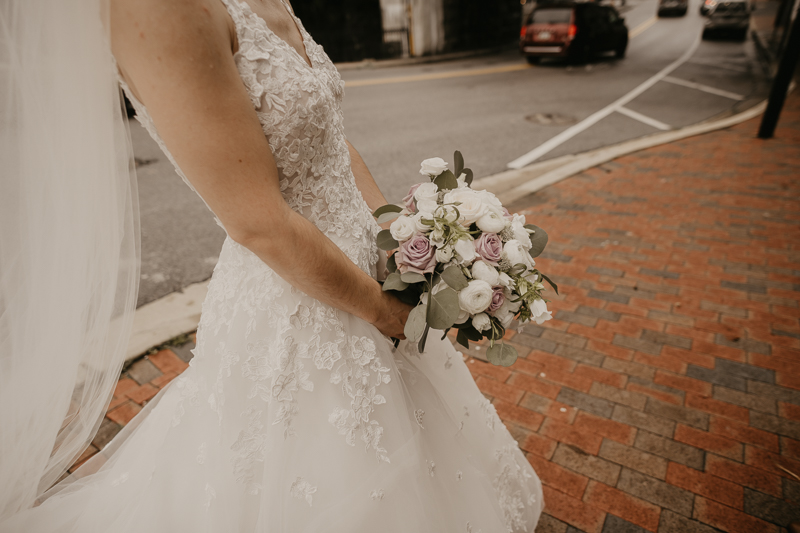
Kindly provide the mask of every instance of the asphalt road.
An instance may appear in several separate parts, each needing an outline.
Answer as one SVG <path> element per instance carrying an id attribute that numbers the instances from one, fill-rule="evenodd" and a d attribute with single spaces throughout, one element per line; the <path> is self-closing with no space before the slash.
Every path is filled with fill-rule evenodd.
<path id="1" fill-rule="evenodd" d="M 342 71 L 346 84 L 344 107 L 346 135 L 364 158 L 389 201 L 397 201 L 421 176 L 417 173 L 420 160 L 431 157 L 452 158 L 453 150 L 460 150 L 477 178 L 507 170 L 510 164 L 564 132 L 567 138 L 538 156 L 536 161 L 580 152 L 727 115 L 747 108 L 766 97 L 768 87 L 751 41 L 702 41 L 696 46 L 704 22 L 697 12 L 699 0 L 692 0 L 686 17 L 655 19 L 656 0 L 630 0 L 622 10 L 632 36 L 625 59 L 601 58 L 585 66 L 571 66 L 553 61 L 530 67 L 515 51 L 455 61 L 399 67 L 373 67 Z M 132 135 L 138 166 L 142 236 L 142 275 L 139 304 L 143 304 L 210 277 L 225 235 L 201 200 L 181 182 L 168 161 L 139 125 L 132 121 Z M 637 96 L 589 126 L 593 116 L 638 88 Z M 665 76 L 663 70 L 671 65 L 675 68 Z"/>

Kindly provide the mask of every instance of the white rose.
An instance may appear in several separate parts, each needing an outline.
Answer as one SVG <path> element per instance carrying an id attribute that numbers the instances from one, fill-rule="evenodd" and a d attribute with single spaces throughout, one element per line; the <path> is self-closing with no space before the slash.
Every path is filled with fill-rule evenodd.
<path id="1" fill-rule="evenodd" d="M 459 239 L 454 246 L 456 254 L 461 258 L 461 263 L 471 263 L 477 256 L 472 239 Z"/>
<path id="2" fill-rule="evenodd" d="M 431 200 L 436 201 L 438 197 L 438 188 L 435 183 L 429 182 L 431 183 L 421 183 L 418 187 L 414 193 L 414 197 L 417 202 L 425 200 Z"/>
<path id="3" fill-rule="evenodd" d="M 499 279 L 499 275 L 497 270 L 480 259 L 472 265 L 471 271 L 473 279 L 483 280 L 493 286 L 497 286 Z"/>
<path id="4" fill-rule="evenodd" d="M 389 229 L 393 238 L 399 242 L 403 242 L 411 238 L 417 231 L 416 225 L 411 217 L 404 216 L 400 216 L 392 222 Z"/>
<path id="5" fill-rule="evenodd" d="M 520 242 L 514 239 L 505 243 L 503 250 L 503 255 L 511 264 L 513 266 L 520 263 L 524 265 L 528 268 L 532 268 L 534 265 L 534 261 Z"/>
<path id="6" fill-rule="evenodd" d="M 473 280 L 468 283 L 468 286 L 459 292 L 459 302 L 461 309 L 473 315 L 482 312 L 491 304 L 493 291 L 491 285 L 484 281 L 480 280 Z"/>
<path id="7" fill-rule="evenodd" d="M 507 220 L 502 215 L 491 209 L 487 209 L 486 213 L 476 221 L 478 228 L 484 232 L 491 233 L 499 233 L 504 230 L 507 224 Z"/>
<path id="8" fill-rule="evenodd" d="M 434 177 L 439 175 L 445 170 L 447 170 L 448 166 L 447 162 L 440 158 L 436 157 L 437 158 L 431 158 L 424 160 L 421 164 L 420 174 Z"/>
<path id="9" fill-rule="evenodd" d="M 533 321 L 535 320 L 537 324 L 541 324 L 546 321 L 552 319 L 552 314 L 547 308 L 545 300 L 540 299 L 536 299 L 530 307 L 532 314 Z"/>
<path id="10" fill-rule="evenodd" d="M 501 201 L 491 192 L 484 190 L 480 191 L 476 191 L 477 195 L 481 198 L 485 205 L 493 207 L 498 209 L 501 213 L 503 208 Z"/>
<path id="11" fill-rule="evenodd" d="M 452 258 L 454 253 L 452 246 L 445 246 L 441 248 L 437 248 L 435 253 L 436 255 L 436 259 L 438 263 L 445 263 L 449 262 Z"/>
<path id="12" fill-rule="evenodd" d="M 472 322 L 473 327 L 479 332 L 484 331 L 489 329 L 491 325 L 491 321 L 489 317 L 486 313 L 479 313 L 473 317 Z"/>
<path id="13" fill-rule="evenodd" d="M 438 205 L 437 200 L 423 199 L 416 202 L 416 206 L 419 214 L 421 214 L 424 218 L 428 219 L 432 219 L 434 211 L 437 209 Z"/>
<path id="14" fill-rule="evenodd" d="M 428 217 L 424 217 L 422 213 L 417 213 L 411 218 L 414 223 L 416 231 L 422 233 L 426 233 L 431 231 L 432 227 L 422 223 L 422 219 Z"/>
<path id="15" fill-rule="evenodd" d="M 480 196 L 474 190 L 467 188 L 452 190 L 444 195 L 444 202 L 449 204 L 460 203 L 456 206 L 461 216 L 459 221 L 467 227 L 485 214 L 485 206 Z"/>

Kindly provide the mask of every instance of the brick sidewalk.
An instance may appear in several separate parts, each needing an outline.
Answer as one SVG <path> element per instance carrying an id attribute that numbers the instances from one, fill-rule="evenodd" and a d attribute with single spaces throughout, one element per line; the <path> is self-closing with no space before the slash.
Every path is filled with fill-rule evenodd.
<path id="1" fill-rule="evenodd" d="M 555 318 L 543 327 L 529 326 L 509 339 L 525 357 L 508 370 L 484 363 L 481 349 L 468 350 L 468 366 L 545 483 L 546 511 L 536 533 L 640 533 L 778 532 L 791 521 L 800 520 L 800 481 L 788 472 L 800 473 L 800 234 L 800 97 L 791 97 L 774 140 L 755 140 L 758 121 L 630 155 L 573 177 L 510 206 L 550 232 L 550 246 L 538 265 L 557 280 L 562 294 L 551 303 Z M 186 367 L 190 344 L 139 360 L 123 374 L 100 432 L 82 460 L 104 446 L 156 392 Z"/>

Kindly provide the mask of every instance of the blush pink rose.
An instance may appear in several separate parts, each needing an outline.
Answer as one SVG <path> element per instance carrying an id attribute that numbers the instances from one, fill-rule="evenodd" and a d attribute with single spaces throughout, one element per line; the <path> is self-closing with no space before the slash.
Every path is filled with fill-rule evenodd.
<path id="1" fill-rule="evenodd" d="M 504 206 L 503 209 L 503 215 L 506 219 L 513 220 L 514 216 L 513 214 L 509 213 L 509 212 Z"/>
<path id="2" fill-rule="evenodd" d="M 421 274 L 430 273 L 434 271 L 436 265 L 435 248 L 425 236 L 417 234 L 410 239 L 402 243 L 395 255 L 398 269 L 401 273 L 409 272 L 415 272 Z"/>
<path id="3" fill-rule="evenodd" d="M 412 212 L 416 212 L 416 207 L 415 203 L 414 194 L 421 184 L 422 183 L 417 183 L 411 187 L 407 196 L 403 198 L 402 202 L 404 206 L 408 211 Z"/>
<path id="4" fill-rule="evenodd" d="M 499 309 L 502 306 L 506 299 L 504 291 L 502 286 L 493 286 L 493 291 L 491 303 L 487 309 L 487 313 L 493 313 Z"/>
<path id="5" fill-rule="evenodd" d="M 503 249 L 503 244 L 501 238 L 495 233 L 483 233 L 478 239 L 474 241 L 474 246 L 477 254 L 486 262 L 496 267 L 500 261 Z"/>

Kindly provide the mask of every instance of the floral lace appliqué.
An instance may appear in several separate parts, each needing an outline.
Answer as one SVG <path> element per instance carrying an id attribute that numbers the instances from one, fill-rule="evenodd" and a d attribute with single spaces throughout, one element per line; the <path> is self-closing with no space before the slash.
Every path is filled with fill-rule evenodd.
<path id="1" fill-rule="evenodd" d="M 298 477 L 292 484 L 290 488 L 290 494 L 294 497 L 300 499 L 305 499 L 309 506 L 312 507 L 313 494 L 317 492 L 317 487 L 310 484 L 308 481 L 301 477 Z"/>

